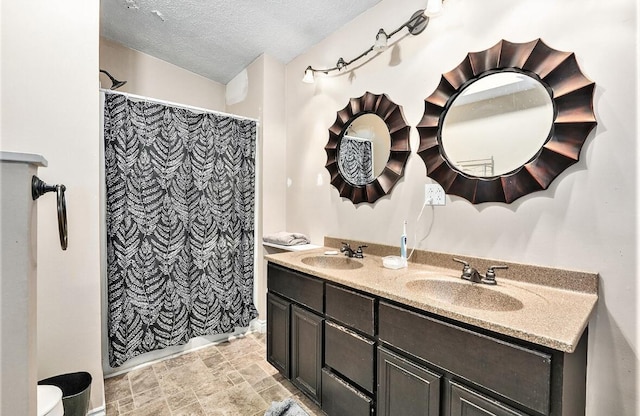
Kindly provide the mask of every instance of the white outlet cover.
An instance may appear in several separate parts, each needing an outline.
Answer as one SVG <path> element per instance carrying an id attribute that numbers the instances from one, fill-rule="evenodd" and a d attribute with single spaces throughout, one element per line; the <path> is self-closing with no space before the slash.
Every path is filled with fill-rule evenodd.
<path id="1" fill-rule="evenodd" d="M 425 184 L 425 205 L 444 206 L 446 203 L 445 194 L 444 190 L 441 185 L 436 183 L 434 184 Z"/>

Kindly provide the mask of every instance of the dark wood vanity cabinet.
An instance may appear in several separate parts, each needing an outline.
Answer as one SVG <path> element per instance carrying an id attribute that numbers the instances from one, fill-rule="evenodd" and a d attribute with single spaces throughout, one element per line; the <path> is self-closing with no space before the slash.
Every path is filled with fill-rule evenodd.
<path id="1" fill-rule="evenodd" d="M 268 269 L 267 324 L 267 358 L 280 372 L 320 405 L 328 416 L 580 416 L 585 414 L 586 368 L 586 330 L 572 355 L 538 346 L 446 320 L 375 296 L 350 289 L 270 263 Z"/>
<path id="2" fill-rule="evenodd" d="M 571 354 L 536 346 L 462 327 L 381 299 L 378 308 L 378 342 L 382 345 L 401 352 L 410 361 L 427 366 L 443 376 L 440 414 L 448 416 L 503 415 L 514 415 L 577 416 L 585 414 L 586 369 L 586 331 L 582 337 L 575 352 Z"/>
<path id="3" fill-rule="evenodd" d="M 321 404 L 322 386 L 322 373 L 323 325 L 324 319 L 323 315 L 324 281 L 278 266 L 269 264 L 268 269 L 267 316 L 267 360 L 304 393 L 317 403 Z"/>

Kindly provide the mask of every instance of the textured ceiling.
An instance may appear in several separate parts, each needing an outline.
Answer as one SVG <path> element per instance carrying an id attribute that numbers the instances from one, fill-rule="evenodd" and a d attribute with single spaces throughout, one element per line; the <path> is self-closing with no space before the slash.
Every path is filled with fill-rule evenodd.
<path id="1" fill-rule="evenodd" d="M 218 82 L 225 84 L 263 53 L 273 56 L 282 62 L 287 63 L 381 0 L 157 0 L 101 0 L 101 35 L 108 39 L 169 62 Z"/>

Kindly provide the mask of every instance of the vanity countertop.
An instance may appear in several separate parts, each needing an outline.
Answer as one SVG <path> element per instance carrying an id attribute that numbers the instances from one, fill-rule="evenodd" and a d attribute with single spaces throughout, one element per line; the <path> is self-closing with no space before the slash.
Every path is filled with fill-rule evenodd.
<path id="1" fill-rule="evenodd" d="M 446 268 L 425 264 L 409 262 L 408 267 L 394 270 L 382 267 L 382 257 L 367 254 L 363 259 L 350 259 L 363 265 L 359 268 L 339 270 L 308 265 L 302 262 L 304 257 L 324 256 L 324 252 L 335 248 L 322 247 L 314 250 L 265 255 L 270 262 L 391 300 L 450 319 L 561 351 L 571 353 L 575 349 L 598 299 L 597 290 L 597 275 L 592 275 L 596 282 L 584 290 L 572 290 L 554 285 L 543 285 L 538 278 L 535 284 L 526 282 L 522 275 L 517 279 L 501 277 L 502 273 L 498 273 L 496 286 L 474 284 L 460 279 L 460 269 Z M 495 294 L 496 303 L 504 299 L 517 299 L 522 305 L 504 308 L 512 310 L 488 310 L 481 307 L 467 307 L 429 297 L 414 284 L 416 280 L 436 280 L 473 285 L 483 292 Z M 473 288 L 454 296 L 476 296 Z M 553 269 L 546 269 L 550 279 L 554 282 Z M 566 271 L 558 270 L 560 274 Z"/>

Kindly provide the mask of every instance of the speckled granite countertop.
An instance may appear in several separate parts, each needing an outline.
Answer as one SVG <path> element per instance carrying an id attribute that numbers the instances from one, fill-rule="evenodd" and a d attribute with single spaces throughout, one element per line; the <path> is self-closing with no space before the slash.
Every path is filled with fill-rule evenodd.
<path id="1" fill-rule="evenodd" d="M 304 257 L 324 256 L 324 252 L 335 248 L 324 247 L 303 252 L 291 252 L 265 255 L 268 261 L 333 282 L 414 307 L 418 309 L 519 339 L 565 352 L 573 352 L 586 326 L 597 301 L 597 274 L 568 271 L 507 263 L 511 270 L 498 270 L 498 285 L 492 286 L 471 283 L 460 279 L 461 269 L 441 267 L 432 264 L 410 263 L 407 268 L 394 270 L 383 268 L 381 256 L 366 253 L 365 259 L 350 259 L 363 265 L 359 269 L 334 269 L 312 266 L 301 262 Z M 439 284 L 432 281 L 444 281 L 445 285 L 460 288 L 460 284 L 469 285 L 458 292 L 448 295 L 446 289 L 443 296 L 432 296 L 426 293 L 423 285 Z M 522 274 L 529 272 L 535 277 L 536 284 L 528 283 Z M 385 246 L 374 246 L 371 251 L 384 256 Z M 520 276 L 510 278 L 506 276 L 515 270 Z M 541 284 L 547 274 L 550 285 Z M 475 267 L 473 259 L 465 258 Z M 481 273 L 486 271 L 477 266 Z"/>

